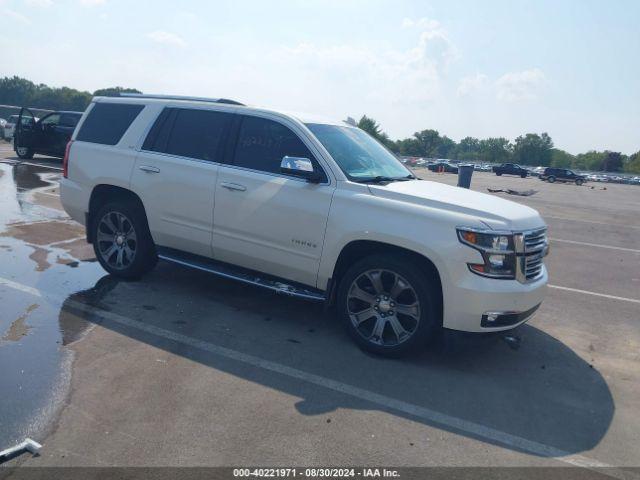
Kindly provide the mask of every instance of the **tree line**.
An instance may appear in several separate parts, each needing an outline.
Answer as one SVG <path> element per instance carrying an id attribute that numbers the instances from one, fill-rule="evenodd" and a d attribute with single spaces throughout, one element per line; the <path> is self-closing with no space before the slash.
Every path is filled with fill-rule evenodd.
<path id="1" fill-rule="evenodd" d="M 81 91 L 66 87 L 51 87 L 44 84 L 36 84 L 31 81 L 17 76 L 0 78 L 0 104 L 6 105 L 27 106 L 34 109 L 57 110 L 84 111 L 89 104 L 93 96 L 116 96 L 120 93 L 141 93 L 138 89 L 115 87 L 100 89 L 93 92 Z"/>
<path id="2" fill-rule="evenodd" d="M 512 142 L 503 137 L 481 139 L 466 137 L 457 142 L 433 129 L 428 129 L 417 132 L 410 138 L 391 140 L 374 119 L 363 115 L 358 122 L 350 118 L 346 121 L 357 126 L 370 134 L 395 153 L 404 156 L 451 159 L 465 161 L 493 163 L 514 162 L 525 165 L 548 166 L 596 171 L 640 173 L 640 151 L 629 156 L 613 151 L 595 151 L 574 155 L 555 147 L 551 138 L 547 133 L 529 133 L 519 136 Z M 84 111 L 93 96 L 117 96 L 121 93 L 142 93 L 134 88 L 113 87 L 100 89 L 93 92 L 81 91 L 67 87 L 51 87 L 44 84 L 36 84 L 31 81 L 17 76 L 0 78 L 0 105 L 28 106 L 35 109 Z M 0 116 L 6 116 L 15 112 L 0 108 Z"/>
<path id="3" fill-rule="evenodd" d="M 406 156 L 447 159 L 473 162 L 496 163 L 512 162 L 524 165 L 539 166 L 548 166 L 581 170 L 615 172 L 640 173 L 640 151 L 628 156 L 621 153 L 607 150 L 601 151 L 591 151 L 575 155 L 555 147 L 551 138 L 547 133 L 529 133 L 519 136 L 512 142 L 503 137 L 480 139 L 472 137 L 466 137 L 457 142 L 433 129 L 423 130 L 406 139 L 391 140 L 375 119 L 363 115 L 358 122 L 349 117 L 346 122 L 357 126 L 367 132 L 396 154 Z"/>

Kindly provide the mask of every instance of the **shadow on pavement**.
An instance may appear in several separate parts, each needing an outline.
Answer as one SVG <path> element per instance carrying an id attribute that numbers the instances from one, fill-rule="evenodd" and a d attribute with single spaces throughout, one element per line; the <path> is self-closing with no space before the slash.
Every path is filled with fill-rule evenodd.
<path id="1" fill-rule="evenodd" d="M 511 348 L 498 336 L 446 334 L 422 353 L 411 358 L 396 360 L 378 358 L 361 352 L 352 344 L 332 313 L 324 312 L 321 305 L 281 296 L 195 271 L 162 263 L 141 282 L 121 282 L 110 276 L 103 276 L 93 288 L 70 295 L 61 309 L 59 320 L 66 343 L 73 341 L 88 324 L 95 323 L 136 340 L 201 363 L 211 368 L 302 398 L 295 406 L 301 415 L 319 415 L 339 409 L 382 410 L 394 415 L 467 436 L 472 435 L 392 409 L 271 372 L 117 323 L 99 315 L 104 310 L 227 348 L 415 405 L 572 453 L 590 450 L 603 438 L 612 420 L 615 407 L 611 393 L 602 375 L 561 342 L 533 326 L 526 325 L 517 330 L 523 344 L 517 349 Z M 488 441 L 513 450 L 520 448 L 493 441 Z M 85 307 L 79 312 L 78 302 Z"/>

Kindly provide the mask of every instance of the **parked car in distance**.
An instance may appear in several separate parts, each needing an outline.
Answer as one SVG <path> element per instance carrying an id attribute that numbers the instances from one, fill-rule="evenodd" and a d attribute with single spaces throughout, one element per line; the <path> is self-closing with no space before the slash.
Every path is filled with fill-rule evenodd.
<path id="1" fill-rule="evenodd" d="M 447 162 L 437 162 L 431 164 L 427 167 L 430 171 L 438 173 L 438 172 L 451 173 L 458 174 L 458 167 Z"/>
<path id="2" fill-rule="evenodd" d="M 547 167 L 541 175 L 539 176 L 540 180 L 547 181 L 550 183 L 559 182 L 570 183 L 574 183 L 579 186 L 586 182 L 588 178 L 584 175 L 577 174 L 571 170 L 562 168 Z"/>
<path id="3" fill-rule="evenodd" d="M 528 176 L 530 172 L 526 169 L 522 167 L 517 164 L 511 163 L 505 163 L 493 167 L 493 171 L 497 176 L 506 175 L 515 175 L 524 178 Z"/>
<path id="4" fill-rule="evenodd" d="M 63 158 L 66 146 L 71 137 L 76 126 L 82 116 L 82 112 L 66 111 L 56 111 L 48 114 L 41 119 L 37 119 L 29 109 L 23 108 L 19 116 L 21 120 L 16 126 L 14 136 L 14 150 L 20 159 L 30 159 L 37 153 L 55 157 Z"/>
<path id="5" fill-rule="evenodd" d="M 547 251 L 546 226 L 538 212 L 526 206 L 483 193 L 416 178 L 396 157 L 367 133 L 345 123 L 245 106 L 234 101 L 128 94 L 121 97 L 95 98 L 84 114 L 67 147 L 60 186 L 62 204 L 72 218 L 86 226 L 87 238 L 104 270 L 117 277 L 137 278 L 153 269 L 159 259 L 202 270 L 281 293 L 334 305 L 350 335 L 362 348 L 379 354 L 398 355 L 423 346 L 442 327 L 461 331 L 482 332 L 509 330 L 527 321 L 542 303 L 548 276 L 543 261 Z"/>
<path id="6" fill-rule="evenodd" d="M 21 115 L 10 115 L 4 127 L 4 136 L 5 140 L 12 140 L 14 136 L 16 126 Z M 32 120 L 25 118 L 22 122 L 28 123 Z M 34 117 L 34 121 L 38 121 L 38 117 Z"/>

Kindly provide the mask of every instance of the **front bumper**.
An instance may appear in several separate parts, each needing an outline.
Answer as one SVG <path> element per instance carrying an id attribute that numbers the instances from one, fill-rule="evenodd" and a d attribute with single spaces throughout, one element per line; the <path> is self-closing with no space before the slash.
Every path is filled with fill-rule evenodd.
<path id="1" fill-rule="evenodd" d="M 524 323 L 532 318 L 545 297 L 548 277 L 546 267 L 543 266 L 540 277 L 529 283 L 524 284 L 514 280 L 489 279 L 473 274 L 466 275 L 460 283 L 443 287 L 443 326 L 448 329 L 472 332 L 479 332 L 502 331 L 514 328 Z M 494 320 L 490 321 L 491 314 L 497 314 Z"/>

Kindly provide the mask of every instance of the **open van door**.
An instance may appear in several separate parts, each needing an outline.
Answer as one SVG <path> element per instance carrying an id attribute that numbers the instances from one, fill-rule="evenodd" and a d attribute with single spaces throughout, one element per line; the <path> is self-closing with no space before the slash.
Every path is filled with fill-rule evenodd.
<path id="1" fill-rule="evenodd" d="M 33 157 L 34 153 L 35 130 L 36 118 L 33 114 L 30 109 L 23 107 L 20 112 L 18 120 L 15 127 L 14 136 L 14 149 L 17 155 L 22 159 L 29 159 Z"/>

